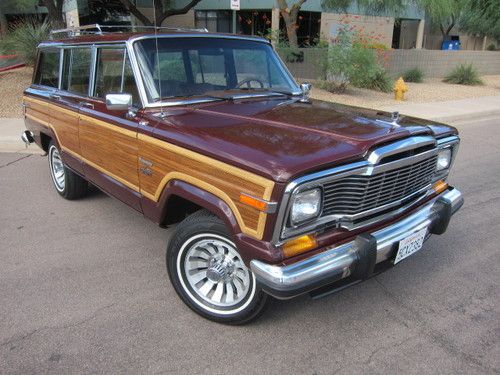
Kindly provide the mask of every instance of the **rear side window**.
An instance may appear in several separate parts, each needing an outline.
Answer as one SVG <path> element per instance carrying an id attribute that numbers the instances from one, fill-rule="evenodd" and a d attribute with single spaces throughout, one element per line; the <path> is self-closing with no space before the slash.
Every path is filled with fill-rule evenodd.
<path id="1" fill-rule="evenodd" d="M 34 83 L 37 84 L 57 88 L 58 86 L 60 54 L 59 50 L 55 50 L 51 51 L 41 51 L 37 71 L 35 77 Z"/>
<path id="2" fill-rule="evenodd" d="M 64 62 L 62 80 L 62 89 L 68 91 L 86 96 L 88 93 L 90 77 L 91 53 L 91 48 L 72 48 L 64 50 Z"/>
<path id="3" fill-rule="evenodd" d="M 133 104 L 137 106 L 140 102 L 138 93 L 133 74 L 127 54 L 123 48 L 99 48 L 97 52 L 97 64 L 94 97 L 105 98 L 106 94 L 111 93 L 127 93 L 132 95 L 133 99 Z"/>

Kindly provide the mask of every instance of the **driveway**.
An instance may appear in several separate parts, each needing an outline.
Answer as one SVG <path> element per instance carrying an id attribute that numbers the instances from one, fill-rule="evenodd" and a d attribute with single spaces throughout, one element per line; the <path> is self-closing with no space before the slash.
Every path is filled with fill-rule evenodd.
<path id="1" fill-rule="evenodd" d="M 314 301 L 305 296 L 289 301 L 273 301 L 268 311 L 258 322 L 242 327 L 231 327 L 209 322 L 192 313 L 177 297 L 167 278 L 164 257 L 170 230 L 160 229 L 123 204 L 97 191 L 83 200 L 71 202 L 61 199 L 51 185 L 46 158 L 36 155 L 0 154 L 0 374 L 159 373 L 257 374 L 448 373 L 498 373 L 500 369 L 500 130 L 498 118 L 459 124 L 463 142 L 450 182 L 460 188 L 465 197 L 465 204 L 452 221 L 446 234 L 432 237 L 421 251 L 385 273 L 332 296 Z"/>

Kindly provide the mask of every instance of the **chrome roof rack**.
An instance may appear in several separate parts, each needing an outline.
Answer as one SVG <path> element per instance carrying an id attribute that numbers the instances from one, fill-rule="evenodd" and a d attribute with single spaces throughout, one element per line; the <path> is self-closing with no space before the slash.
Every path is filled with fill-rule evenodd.
<path id="1" fill-rule="evenodd" d="M 195 32 L 208 32 L 207 28 L 190 28 L 150 26 L 134 25 L 109 25 L 92 24 L 88 25 L 54 30 L 50 31 L 51 37 L 55 34 L 66 33 L 70 36 L 84 35 L 89 34 L 96 34 L 98 35 L 123 32 L 122 29 L 130 29 L 130 31 L 136 31 L 144 29 L 147 30 L 166 31 Z M 110 32 L 105 30 L 110 29 Z"/>

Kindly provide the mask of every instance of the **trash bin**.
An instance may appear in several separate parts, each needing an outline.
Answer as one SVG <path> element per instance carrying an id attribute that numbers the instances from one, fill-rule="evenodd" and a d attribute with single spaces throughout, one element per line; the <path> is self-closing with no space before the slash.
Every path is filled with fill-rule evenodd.
<path id="1" fill-rule="evenodd" d="M 442 42 L 441 50 L 460 50 L 460 41 L 458 40 L 446 40 Z"/>

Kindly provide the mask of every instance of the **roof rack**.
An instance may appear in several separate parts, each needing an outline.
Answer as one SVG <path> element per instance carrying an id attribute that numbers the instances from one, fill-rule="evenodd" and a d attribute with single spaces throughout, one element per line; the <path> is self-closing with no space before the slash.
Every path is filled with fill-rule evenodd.
<path id="1" fill-rule="evenodd" d="M 191 31 L 200 32 L 208 32 L 207 28 L 191 28 L 169 27 L 158 26 L 126 25 L 109 25 L 92 24 L 88 25 L 54 30 L 50 31 L 51 37 L 55 34 L 66 33 L 70 36 L 84 35 L 89 34 L 97 34 L 99 35 L 111 33 L 116 33 L 123 32 L 119 29 L 130 29 L 134 31 L 139 29 L 154 30 L 160 31 L 164 30 L 175 31 L 187 32 Z M 111 31 L 105 31 L 102 29 L 111 29 Z"/>

